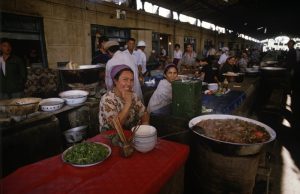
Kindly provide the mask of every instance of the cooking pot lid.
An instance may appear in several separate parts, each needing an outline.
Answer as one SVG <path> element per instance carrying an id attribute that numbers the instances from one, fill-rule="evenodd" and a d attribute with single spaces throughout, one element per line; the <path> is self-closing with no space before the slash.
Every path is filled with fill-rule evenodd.
<path id="1" fill-rule="evenodd" d="M 97 64 L 95 65 L 79 65 L 79 67 L 74 69 L 71 69 L 65 66 L 66 67 L 57 67 L 58 70 L 66 70 L 70 71 L 71 70 L 78 70 L 76 71 L 81 70 L 87 70 L 92 69 L 105 68 L 105 64 Z"/>

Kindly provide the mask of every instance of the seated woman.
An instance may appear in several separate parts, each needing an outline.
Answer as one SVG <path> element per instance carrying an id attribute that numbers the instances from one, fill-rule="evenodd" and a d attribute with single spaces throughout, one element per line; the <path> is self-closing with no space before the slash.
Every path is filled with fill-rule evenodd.
<path id="1" fill-rule="evenodd" d="M 129 66 L 125 65 L 118 65 L 113 67 L 110 74 L 113 81 L 113 89 L 102 96 L 100 103 L 99 114 L 100 132 L 114 128 L 112 120 L 114 117 L 118 117 L 123 128 L 130 130 L 134 126 L 141 120 L 141 124 L 149 124 L 149 116 L 147 112 L 145 107 L 141 101 L 133 91 L 134 79 L 134 75 L 132 70 Z"/>
<path id="2" fill-rule="evenodd" d="M 220 77 L 222 82 L 225 78 L 223 74 L 226 73 L 231 72 L 236 73 L 240 72 L 240 70 L 235 57 L 233 56 L 226 58 L 226 61 L 220 70 Z"/>
<path id="3" fill-rule="evenodd" d="M 166 79 L 161 80 L 158 85 L 156 90 L 154 92 L 149 101 L 147 109 L 148 113 L 150 113 L 163 107 L 171 103 L 172 101 L 172 89 L 171 82 L 175 80 L 177 80 L 176 79 L 178 75 L 178 71 L 177 67 L 173 64 L 172 64 L 165 66 L 164 74 L 164 78 Z"/>
<path id="4" fill-rule="evenodd" d="M 200 75 L 200 79 L 201 78 L 203 82 L 210 83 L 217 83 L 219 82 L 215 72 L 213 70 L 212 61 L 211 63 L 212 57 L 210 56 L 206 58 L 196 59 L 196 60 L 202 67 Z"/>

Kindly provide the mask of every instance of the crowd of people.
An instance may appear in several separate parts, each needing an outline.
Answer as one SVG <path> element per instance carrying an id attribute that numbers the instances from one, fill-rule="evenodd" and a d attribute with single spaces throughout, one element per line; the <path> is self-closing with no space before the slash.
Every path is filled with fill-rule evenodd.
<path id="1" fill-rule="evenodd" d="M 198 54 L 194 49 L 192 44 L 187 44 L 183 52 L 179 44 L 175 44 L 173 54 L 171 57 L 167 55 L 167 51 L 161 46 L 159 55 L 154 49 L 148 59 L 148 61 L 145 52 L 146 42 L 141 40 L 136 43 L 136 39 L 130 38 L 126 44 L 126 50 L 121 51 L 118 42 L 106 40 L 103 45 L 99 43 L 109 59 L 106 63 L 106 75 L 105 80 L 108 91 L 101 100 L 99 116 L 100 126 L 100 131 L 108 129 L 111 124 L 111 117 L 118 116 L 125 129 L 129 129 L 136 124 L 149 122 L 149 114 L 172 102 L 172 82 L 178 78 L 178 74 L 188 70 L 194 72 L 194 76 L 199 78 L 203 81 L 209 83 L 216 83 L 223 82 L 224 78 L 223 74 L 230 72 L 235 73 L 246 72 L 246 69 L 253 66 L 259 66 L 263 54 L 256 48 L 240 51 L 232 51 L 227 46 L 220 49 L 216 49 L 211 45 L 205 53 Z M 159 83 L 156 89 L 152 95 L 148 104 L 144 103 L 143 95 L 141 87 L 144 83 L 144 77 L 149 75 L 151 68 L 149 68 L 153 63 L 158 64 L 156 68 L 162 70 L 164 78 Z M 291 64 L 296 64 L 296 62 L 288 62 L 288 59 L 294 57 L 287 55 L 287 62 L 285 65 L 288 69 L 293 69 L 292 73 L 296 71 L 294 66 L 290 68 Z M 113 76 L 116 69 L 122 72 L 117 77 Z M 120 70 L 118 69 L 126 69 L 127 73 Z M 292 75 L 289 79 L 296 79 Z M 100 63 L 95 60 L 94 63 Z M 130 95 L 131 100 L 128 99 Z"/>
<path id="2" fill-rule="evenodd" d="M 205 52 L 200 54 L 195 51 L 192 44 L 187 44 L 183 52 L 179 44 L 175 44 L 172 56 L 168 55 L 166 50 L 161 46 L 159 55 L 153 50 L 147 61 L 145 50 L 147 44 L 142 40 L 137 41 L 133 38 L 128 39 L 126 43 L 126 50 L 121 51 L 120 44 L 116 41 L 110 40 L 105 36 L 100 36 L 98 44 L 98 48 L 92 61 L 92 64 L 106 64 L 105 77 L 105 86 L 107 93 L 101 97 L 99 116 L 100 131 L 104 131 L 112 127 L 111 119 L 117 116 L 124 127 L 128 129 L 139 123 L 148 123 L 150 113 L 172 102 L 172 90 L 171 83 L 177 79 L 179 73 L 187 72 L 193 72 L 194 76 L 208 83 L 216 83 L 224 81 L 224 73 L 233 72 L 231 73 L 245 72 L 248 67 L 260 64 L 262 54 L 260 53 L 258 47 L 251 50 L 231 51 L 227 46 L 217 50 L 212 44 Z M 21 59 L 12 53 L 12 45 L 8 39 L 2 39 L 0 47 L 1 51 L 0 60 L 0 99 L 22 97 L 26 80 L 26 66 Z M 292 109 L 294 114 L 299 116 L 299 101 L 299 91 L 296 83 L 299 81 L 299 61 L 297 61 L 297 54 L 294 48 L 295 43 L 292 39 L 288 44 L 289 50 L 287 53 L 284 66 L 287 67 L 290 83 L 290 91 L 292 98 Z M 150 64 L 157 64 L 156 68 L 160 69 L 163 73 L 164 78 L 159 83 L 148 104 L 144 102 L 142 87 L 145 76 L 150 76 Z"/>

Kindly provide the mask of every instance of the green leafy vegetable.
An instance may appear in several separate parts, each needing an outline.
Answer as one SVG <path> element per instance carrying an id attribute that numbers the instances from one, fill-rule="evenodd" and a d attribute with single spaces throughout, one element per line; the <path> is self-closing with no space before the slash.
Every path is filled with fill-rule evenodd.
<path id="1" fill-rule="evenodd" d="M 65 161 L 74 164 L 84 165 L 89 164 L 95 163 L 101 161 L 105 159 L 109 153 L 109 152 L 108 148 L 100 144 L 95 143 L 91 142 L 85 142 L 78 144 L 74 145 L 71 149 L 67 151 L 64 157 Z"/>

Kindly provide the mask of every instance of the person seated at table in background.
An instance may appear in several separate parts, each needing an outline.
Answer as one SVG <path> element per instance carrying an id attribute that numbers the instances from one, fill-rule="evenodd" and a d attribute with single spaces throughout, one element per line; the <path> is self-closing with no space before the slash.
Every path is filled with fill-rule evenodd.
<path id="1" fill-rule="evenodd" d="M 171 86 L 172 81 L 176 80 L 178 75 L 178 70 L 175 64 L 170 64 L 166 66 L 164 72 L 164 79 L 160 81 L 156 89 L 150 99 L 147 109 L 148 113 L 150 113 L 163 107 L 171 103 L 172 101 L 172 84 Z"/>
<path id="2" fill-rule="evenodd" d="M 227 58 L 226 61 L 220 70 L 220 74 L 221 80 L 224 80 L 224 75 L 222 74 L 230 72 L 236 73 L 240 72 L 240 69 L 237 62 L 235 57 L 233 56 L 231 56 Z"/>
<path id="3" fill-rule="evenodd" d="M 200 58 L 201 59 L 197 58 L 196 61 L 197 63 L 202 66 L 200 74 L 200 76 L 199 76 L 203 82 L 210 83 L 217 83 L 219 82 L 216 74 L 214 73 L 212 63 L 213 56 L 208 56 L 210 57 Z"/>
<path id="4" fill-rule="evenodd" d="M 141 120 L 140 124 L 149 124 L 149 116 L 147 112 L 145 107 L 142 102 L 133 91 L 134 79 L 134 74 L 132 70 L 129 66 L 121 64 L 123 65 L 117 65 L 113 67 L 110 73 L 113 81 L 113 89 L 102 96 L 99 107 L 99 128 L 101 132 L 114 128 L 112 120 L 114 117 L 118 117 L 123 128 L 129 130 L 134 126 L 136 126 Z"/>

